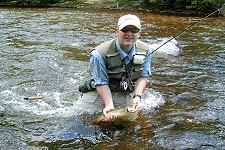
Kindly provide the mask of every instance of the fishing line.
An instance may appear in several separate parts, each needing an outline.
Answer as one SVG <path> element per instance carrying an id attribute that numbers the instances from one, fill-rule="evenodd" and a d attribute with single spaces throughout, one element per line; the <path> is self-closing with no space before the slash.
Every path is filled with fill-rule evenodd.
<path id="1" fill-rule="evenodd" d="M 200 19 L 196 22 L 186 28 L 180 32 L 175 36 L 171 37 L 171 38 L 162 44 L 150 53 L 148 54 L 151 55 L 152 54 L 166 44 L 172 40 L 178 37 L 190 29 L 198 23 L 206 19 L 216 13 L 216 12 L 221 10 L 225 5 L 224 3 L 222 6 L 222 7 L 216 10 L 203 18 Z"/>

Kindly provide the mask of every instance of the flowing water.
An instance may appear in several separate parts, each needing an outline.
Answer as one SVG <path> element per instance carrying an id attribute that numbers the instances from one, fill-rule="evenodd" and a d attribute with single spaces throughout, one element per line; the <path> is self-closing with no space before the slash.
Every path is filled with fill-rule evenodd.
<path id="1" fill-rule="evenodd" d="M 136 121 L 120 126 L 101 127 L 90 123 L 91 119 L 101 112 L 102 108 L 94 105 L 84 106 L 77 103 L 79 96 L 78 87 L 88 76 L 88 55 L 90 49 L 103 42 L 116 37 L 115 29 L 119 16 L 130 13 L 129 11 L 113 10 L 100 10 L 61 8 L 0 8 L 0 110 L 0 149 L 4 150 L 21 149 L 110 149 L 127 149 L 131 150 L 144 149 L 225 149 L 225 44 L 225 17 L 211 17 L 195 26 L 188 32 L 170 42 L 155 53 L 152 64 L 152 73 L 151 86 L 146 89 L 143 100 L 143 108 Z M 141 17 L 143 28 L 141 39 L 155 48 L 190 25 L 201 19 L 201 16 L 178 16 L 162 14 L 155 14 L 144 12 L 132 12 Z M 39 94 L 45 98 L 41 100 L 27 100 L 23 98 Z"/>

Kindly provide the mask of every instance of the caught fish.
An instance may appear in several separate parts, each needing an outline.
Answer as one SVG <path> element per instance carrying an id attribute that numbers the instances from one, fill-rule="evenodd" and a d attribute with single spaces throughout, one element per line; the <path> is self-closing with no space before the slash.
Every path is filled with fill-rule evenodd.
<path id="1" fill-rule="evenodd" d="M 115 115 L 117 116 L 113 122 L 117 122 L 118 125 L 119 122 L 130 121 L 135 120 L 137 117 L 137 113 L 139 112 L 130 112 L 130 108 L 128 107 L 120 107 L 109 111 L 108 113 L 107 111 L 107 115 Z M 94 124 L 98 124 L 102 122 L 106 122 L 105 121 L 107 118 L 103 115 L 100 116 L 95 119 L 91 121 Z"/>

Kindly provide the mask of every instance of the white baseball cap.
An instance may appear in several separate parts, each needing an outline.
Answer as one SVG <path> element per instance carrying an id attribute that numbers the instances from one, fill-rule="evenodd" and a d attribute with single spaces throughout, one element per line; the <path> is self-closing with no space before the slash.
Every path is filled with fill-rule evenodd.
<path id="1" fill-rule="evenodd" d="M 129 14 L 127 15 L 121 16 L 118 21 L 118 26 L 120 31 L 121 30 L 125 27 L 129 25 L 132 25 L 138 28 L 139 29 L 141 29 L 141 25 L 140 20 L 137 16 Z"/>

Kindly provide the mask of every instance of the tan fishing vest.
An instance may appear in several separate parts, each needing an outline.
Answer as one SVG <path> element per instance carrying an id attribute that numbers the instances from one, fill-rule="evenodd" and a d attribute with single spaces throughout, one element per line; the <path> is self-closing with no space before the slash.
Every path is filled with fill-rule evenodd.
<path id="1" fill-rule="evenodd" d="M 116 41 L 115 39 L 104 43 L 96 47 L 95 49 L 99 51 L 103 58 L 106 66 L 106 70 L 108 75 L 110 79 L 120 79 L 122 74 L 122 73 L 127 71 L 126 68 L 125 62 L 122 61 L 119 53 L 117 49 L 116 48 Z M 135 55 L 131 61 L 127 66 L 127 68 L 130 74 L 131 79 L 134 80 L 138 79 L 141 76 L 142 66 L 144 62 L 144 58 L 145 58 L 149 49 L 149 45 L 139 40 L 137 40 L 136 43 L 136 51 Z"/>

